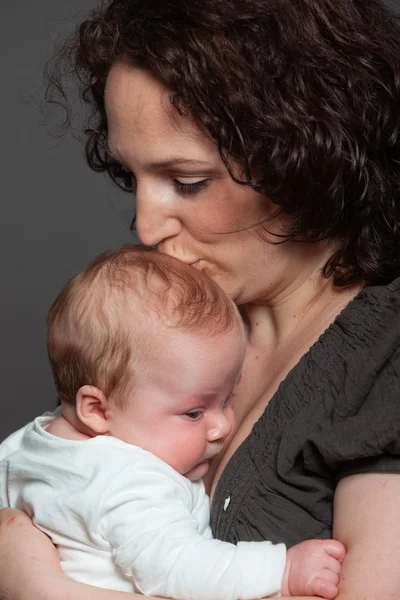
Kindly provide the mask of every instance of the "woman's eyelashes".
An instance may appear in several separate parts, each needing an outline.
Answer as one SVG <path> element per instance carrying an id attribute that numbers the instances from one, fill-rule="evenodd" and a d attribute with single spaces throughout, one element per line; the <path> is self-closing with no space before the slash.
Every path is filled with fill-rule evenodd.
<path id="1" fill-rule="evenodd" d="M 184 194 L 194 194 L 198 193 L 207 187 L 208 183 L 209 183 L 209 179 L 205 179 L 194 181 L 189 181 L 185 182 L 178 179 L 174 179 L 174 184 L 175 188 L 179 193 Z"/>
<path id="2" fill-rule="evenodd" d="M 172 178 L 173 185 L 176 192 L 182 195 L 194 195 L 200 192 L 206 188 L 210 182 L 209 178 L 200 179 L 192 178 L 187 177 L 186 181 L 181 179 Z M 128 181 L 130 179 L 131 184 L 133 193 L 136 193 L 137 189 L 137 180 L 133 172 L 130 172 L 123 166 L 124 176 Z"/>

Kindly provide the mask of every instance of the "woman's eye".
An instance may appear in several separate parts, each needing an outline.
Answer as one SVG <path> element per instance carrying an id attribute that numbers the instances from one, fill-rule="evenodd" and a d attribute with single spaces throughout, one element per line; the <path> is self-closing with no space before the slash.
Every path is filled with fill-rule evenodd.
<path id="1" fill-rule="evenodd" d="M 195 178 L 188 178 L 184 180 L 174 179 L 174 184 L 177 191 L 184 194 L 195 194 L 207 187 L 209 180 L 207 179 L 203 179 L 199 180 Z"/>
<path id="2" fill-rule="evenodd" d="M 191 411 L 186 413 L 185 412 L 185 417 L 186 416 L 193 420 L 198 420 L 202 413 L 200 412 L 202 411 Z"/>

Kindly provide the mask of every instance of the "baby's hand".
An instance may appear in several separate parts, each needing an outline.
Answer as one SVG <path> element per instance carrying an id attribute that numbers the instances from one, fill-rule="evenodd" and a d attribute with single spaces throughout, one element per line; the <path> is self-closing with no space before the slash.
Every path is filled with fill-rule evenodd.
<path id="1" fill-rule="evenodd" d="M 286 565 L 283 577 L 281 595 L 286 596 L 320 596 L 329 600 L 335 598 L 338 592 L 339 575 L 342 562 L 346 553 L 345 548 L 340 542 L 333 540 L 313 540 L 303 541 L 287 551 Z"/>

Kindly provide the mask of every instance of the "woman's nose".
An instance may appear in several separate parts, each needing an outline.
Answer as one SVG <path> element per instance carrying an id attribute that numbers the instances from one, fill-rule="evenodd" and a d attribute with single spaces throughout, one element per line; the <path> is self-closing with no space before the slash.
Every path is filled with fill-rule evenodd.
<path id="1" fill-rule="evenodd" d="M 181 229 L 181 224 L 179 219 L 174 210 L 174 202 L 171 196 L 171 192 L 165 191 L 159 188 L 159 186 L 154 186 L 137 183 L 136 190 L 136 217 L 135 222 L 137 235 L 141 243 L 147 246 L 156 246 L 166 239 L 177 235 Z"/>
<path id="2" fill-rule="evenodd" d="M 223 441 L 229 436 L 232 430 L 233 424 L 233 412 L 232 414 L 232 418 L 229 418 L 231 414 L 226 411 L 221 411 L 213 417 L 212 421 L 208 430 L 207 438 L 209 442 L 214 442 L 219 440 Z"/>

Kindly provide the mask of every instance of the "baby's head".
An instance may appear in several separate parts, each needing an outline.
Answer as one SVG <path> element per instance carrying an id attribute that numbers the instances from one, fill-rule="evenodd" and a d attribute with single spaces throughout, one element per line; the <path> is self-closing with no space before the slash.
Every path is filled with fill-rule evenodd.
<path id="1" fill-rule="evenodd" d="M 199 271 L 167 255 L 133 246 L 127 246 L 115 252 L 103 254 L 67 284 L 50 309 L 48 320 L 48 351 L 57 390 L 61 399 L 64 415 L 83 431 L 92 435 L 111 435 L 151 452 L 191 479 L 200 478 L 208 471 L 208 460 L 221 450 L 233 427 L 233 412 L 229 400 L 240 376 L 246 345 L 243 325 L 236 307 L 215 283 Z"/>

